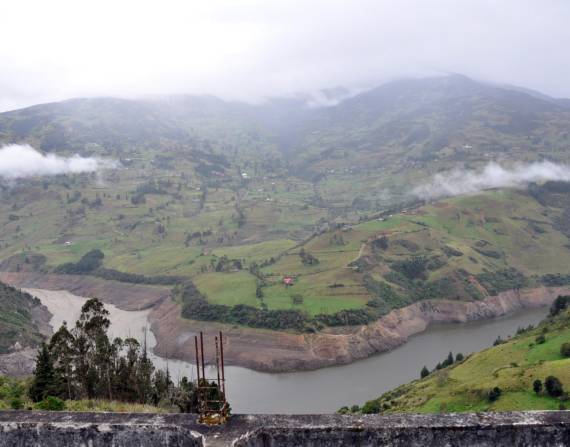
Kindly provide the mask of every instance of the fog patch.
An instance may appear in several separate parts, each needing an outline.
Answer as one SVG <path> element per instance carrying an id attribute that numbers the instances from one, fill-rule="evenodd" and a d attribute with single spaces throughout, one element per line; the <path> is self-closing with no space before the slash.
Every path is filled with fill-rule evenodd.
<path id="1" fill-rule="evenodd" d="M 458 169 L 434 175 L 431 181 L 415 188 L 411 193 L 422 199 L 427 200 L 473 193 L 496 188 L 516 188 L 523 187 L 532 182 L 555 181 L 570 181 L 570 166 L 546 161 L 527 164 L 518 164 L 510 168 L 505 168 L 494 162 L 489 163 L 481 170 L 474 170 Z"/>
<path id="2" fill-rule="evenodd" d="M 95 157 L 83 157 L 76 155 L 69 157 L 65 157 L 52 154 L 42 154 L 29 145 L 10 144 L 0 148 L 0 178 L 10 180 L 38 176 L 51 176 L 61 174 L 71 174 L 95 172 L 105 169 L 113 168 L 117 166 L 116 162 Z"/>

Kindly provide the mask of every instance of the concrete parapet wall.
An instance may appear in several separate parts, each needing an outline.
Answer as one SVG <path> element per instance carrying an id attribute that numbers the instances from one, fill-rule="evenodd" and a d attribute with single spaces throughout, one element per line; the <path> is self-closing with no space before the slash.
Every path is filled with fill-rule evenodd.
<path id="1" fill-rule="evenodd" d="M 0 447 L 39 446 L 51 447 L 84 446 L 148 447 L 152 446 L 187 447 L 215 447 L 222 446 L 245 447 L 277 447 L 390 446 L 414 447 L 419 446 L 570 446 L 570 411 L 464 414 L 432 415 L 351 416 L 331 415 L 284 416 L 280 415 L 234 415 L 228 424 L 222 427 L 208 427 L 198 424 L 194 415 L 174 414 L 137 414 L 0 411 Z"/>

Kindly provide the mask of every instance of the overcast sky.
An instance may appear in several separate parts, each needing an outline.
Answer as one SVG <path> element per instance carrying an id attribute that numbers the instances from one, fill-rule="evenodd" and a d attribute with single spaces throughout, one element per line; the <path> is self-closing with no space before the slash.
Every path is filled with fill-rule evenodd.
<path id="1" fill-rule="evenodd" d="M 398 77 L 453 72 L 484 80 L 521 85 L 560 97 L 570 97 L 570 0 L 304 0 L 205 0 L 199 1 L 91 0 L 5 0 L 0 3 L 0 111 L 37 103 L 79 96 L 133 96 L 180 93 L 208 93 L 231 99 L 259 100 L 264 97 L 336 86 L 362 87 Z"/>

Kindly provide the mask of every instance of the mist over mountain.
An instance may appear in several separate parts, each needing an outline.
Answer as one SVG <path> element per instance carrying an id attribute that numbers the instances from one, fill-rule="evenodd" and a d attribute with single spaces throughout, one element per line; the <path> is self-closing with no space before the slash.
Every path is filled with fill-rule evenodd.
<path id="1" fill-rule="evenodd" d="M 124 156 L 136 147 L 162 146 L 166 152 L 172 149 L 191 151 L 205 142 L 210 150 L 227 155 L 236 152 L 258 151 L 261 157 L 268 155 L 283 157 L 312 175 L 318 175 L 335 168 L 352 166 L 361 169 L 414 166 L 437 161 L 457 162 L 503 160 L 533 161 L 543 158 L 561 161 L 567 159 L 564 150 L 569 141 L 567 125 L 570 115 L 566 102 L 532 91 L 477 82 L 458 74 L 445 77 L 398 80 L 351 96 L 347 89 L 321 93 L 327 106 L 316 106 L 314 96 L 275 98 L 259 104 L 229 102 L 210 96 L 175 96 L 133 100 L 109 98 L 75 99 L 58 103 L 44 104 L 0 114 L 0 142 L 7 144 L 29 143 L 46 152 Z"/>

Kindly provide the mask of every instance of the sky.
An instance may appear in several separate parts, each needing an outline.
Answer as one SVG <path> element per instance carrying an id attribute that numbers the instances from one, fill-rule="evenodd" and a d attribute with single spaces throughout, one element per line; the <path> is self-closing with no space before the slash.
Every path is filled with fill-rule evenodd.
<path id="1" fill-rule="evenodd" d="M 342 86 L 357 90 L 398 78 L 455 73 L 461 73 L 479 80 L 523 86 L 557 97 L 570 97 L 570 1 L 566 0 L 281 0 L 135 0 L 7 0 L 0 2 L 0 111 L 80 96 L 110 96 L 133 97 L 176 94 L 210 94 L 229 99 L 257 102 L 269 97 Z"/>

